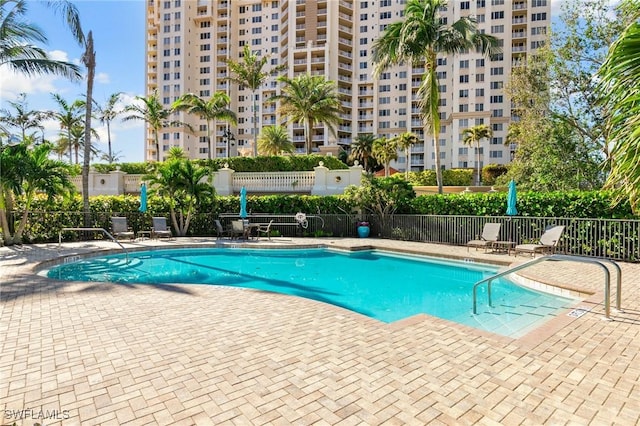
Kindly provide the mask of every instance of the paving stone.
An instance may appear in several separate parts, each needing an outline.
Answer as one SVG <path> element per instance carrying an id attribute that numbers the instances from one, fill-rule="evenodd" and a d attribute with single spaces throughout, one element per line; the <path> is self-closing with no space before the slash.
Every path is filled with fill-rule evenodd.
<path id="1" fill-rule="evenodd" d="M 604 321 L 602 271 L 590 265 L 555 262 L 553 268 L 541 264 L 521 274 L 526 278 L 584 292 L 586 299 L 576 305 L 591 309 L 584 316 L 569 319 L 564 313 L 518 340 L 495 335 L 424 315 L 387 325 L 337 307 L 296 297 L 224 287 L 184 285 L 157 286 L 59 282 L 34 274 L 33 266 L 63 255 L 113 250 L 109 242 L 25 246 L 0 248 L 0 410 L 19 410 L 34 407 L 69 410 L 72 416 L 62 424 L 185 424 L 326 425 L 577 424 L 636 424 L 640 417 L 640 265 L 623 263 L 623 312 L 612 311 L 613 321 Z M 398 241 L 367 239 L 365 245 L 417 253 L 506 264 L 529 259 L 466 251 L 466 248 Z M 361 239 L 293 239 L 284 243 L 260 241 L 253 246 L 319 244 L 348 249 L 363 246 Z M 186 239 L 173 242 L 124 243 L 132 249 L 213 243 L 208 239 Z M 10 423 L 4 411 L 2 423 Z"/>

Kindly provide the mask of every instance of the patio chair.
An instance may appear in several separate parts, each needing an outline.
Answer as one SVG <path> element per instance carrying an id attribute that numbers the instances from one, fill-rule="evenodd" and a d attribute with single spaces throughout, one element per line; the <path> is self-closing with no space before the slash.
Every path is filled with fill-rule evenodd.
<path id="1" fill-rule="evenodd" d="M 231 238 L 233 237 L 233 231 L 232 229 L 227 227 L 225 228 L 220 221 L 220 220 L 217 219 L 213 222 L 215 222 L 217 235 L 216 238 L 218 239 L 226 237 Z"/>
<path id="2" fill-rule="evenodd" d="M 514 248 L 516 257 L 520 252 L 527 253 L 531 253 L 534 258 L 536 253 L 549 254 L 554 253 L 561 238 L 565 227 L 563 226 L 554 226 L 545 230 L 545 231 L 541 236 L 538 243 L 533 243 L 517 245 Z"/>
<path id="3" fill-rule="evenodd" d="M 115 239 L 125 238 L 129 238 L 131 240 L 135 239 L 135 233 L 129 228 L 126 217 L 111 217 L 112 227 L 112 234 Z"/>
<path id="4" fill-rule="evenodd" d="M 239 238 L 243 238 L 245 235 L 245 228 L 244 224 L 242 220 L 235 220 L 231 222 L 231 237 L 232 239 Z"/>
<path id="5" fill-rule="evenodd" d="M 151 238 L 155 238 L 158 239 L 163 237 L 168 238 L 173 238 L 172 232 L 167 225 L 167 219 L 164 217 L 153 217 L 152 220 L 153 227 L 151 233 Z"/>
<path id="6" fill-rule="evenodd" d="M 270 232 L 272 224 L 275 220 L 271 220 L 268 224 L 262 224 L 258 226 L 257 231 L 257 239 L 261 238 L 260 237 L 260 234 L 263 234 L 267 236 L 270 241 Z"/>
<path id="7" fill-rule="evenodd" d="M 478 238 L 467 243 L 468 252 L 470 247 L 481 248 L 485 248 L 485 251 L 493 246 L 493 243 L 498 240 L 501 227 L 501 223 L 486 223 L 483 228 L 482 235 L 476 237 Z"/>

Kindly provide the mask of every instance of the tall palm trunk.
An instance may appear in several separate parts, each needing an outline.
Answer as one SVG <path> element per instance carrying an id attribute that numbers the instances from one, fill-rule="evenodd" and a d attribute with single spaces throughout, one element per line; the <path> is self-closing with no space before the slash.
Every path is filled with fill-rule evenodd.
<path id="1" fill-rule="evenodd" d="M 84 227 L 91 227 L 91 219 L 89 199 L 89 173 L 91 154 L 91 128 L 92 106 L 93 102 L 92 95 L 96 66 L 92 32 L 93 31 L 89 31 L 86 42 L 86 49 L 82 57 L 82 61 L 87 68 L 87 85 L 86 100 L 85 123 L 85 134 L 84 153 L 82 173 L 83 200 L 84 222 Z"/>
<path id="2" fill-rule="evenodd" d="M 256 98 L 256 92 L 255 90 L 251 93 L 253 93 L 253 116 L 254 122 L 253 131 L 254 135 L 253 150 L 253 156 L 257 158 L 258 152 L 257 146 L 258 132 L 258 121 L 257 123 L 258 118 L 258 114 L 257 107 L 258 109 Z"/>
<path id="3" fill-rule="evenodd" d="M 477 144 L 476 151 L 477 149 L 476 155 L 477 153 L 477 162 L 476 166 L 477 170 L 477 185 L 480 185 L 481 181 L 480 161 L 480 141 L 479 138 L 476 142 Z"/>

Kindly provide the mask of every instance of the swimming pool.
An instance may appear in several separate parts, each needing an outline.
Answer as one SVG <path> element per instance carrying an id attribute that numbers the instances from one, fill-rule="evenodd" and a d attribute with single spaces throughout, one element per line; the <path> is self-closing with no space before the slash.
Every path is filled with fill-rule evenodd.
<path id="1" fill-rule="evenodd" d="M 478 315 L 472 315 L 472 290 L 474 283 L 495 273 L 497 268 L 489 265 L 452 261 L 376 251 L 344 252 L 328 249 L 295 249 L 187 248 L 130 253 L 128 262 L 123 255 L 111 255 L 81 260 L 60 265 L 46 271 L 47 277 L 64 280 L 110 282 L 129 284 L 162 284 L 175 283 L 229 286 L 257 289 L 303 297 L 339 306 L 388 323 L 423 313 L 510 337 L 519 337 L 572 305 L 576 300 L 530 290 L 503 279 L 496 280 L 492 285 L 492 306 L 487 306 L 486 285 L 478 288 Z"/>

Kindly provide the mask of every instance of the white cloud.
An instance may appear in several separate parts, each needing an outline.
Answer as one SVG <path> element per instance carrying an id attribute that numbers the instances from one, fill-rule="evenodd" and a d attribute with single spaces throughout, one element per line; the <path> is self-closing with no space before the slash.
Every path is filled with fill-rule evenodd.
<path id="1" fill-rule="evenodd" d="M 102 84 L 109 84 L 110 82 L 110 78 L 108 74 L 106 73 L 102 73 L 102 72 L 96 74 L 95 79 L 96 82 Z"/>
<path id="2" fill-rule="evenodd" d="M 32 94 L 39 93 L 47 93 L 57 90 L 55 83 L 62 78 L 50 75 L 29 77 L 23 74 L 17 73 L 12 70 L 6 65 L 0 65 L 0 97 L 4 100 L 15 100 L 20 93 Z"/>
<path id="3" fill-rule="evenodd" d="M 60 61 L 69 62 L 69 60 L 68 53 L 64 51 L 58 50 L 54 50 L 48 52 L 49 57 L 54 60 Z"/>

